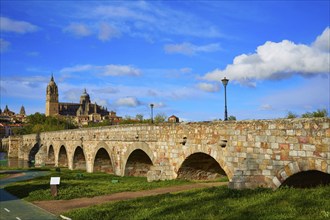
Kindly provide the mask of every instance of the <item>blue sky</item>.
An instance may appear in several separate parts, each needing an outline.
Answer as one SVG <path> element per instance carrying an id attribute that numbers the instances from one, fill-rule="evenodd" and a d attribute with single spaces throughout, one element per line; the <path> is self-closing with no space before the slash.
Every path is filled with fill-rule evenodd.
<path id="1" fill-rule="evenodd" d="M 230 80 L 227 87 L 228 107 L 228 114 L 236 116 L 238 120 L 251 119 L 268 119 L 285 117 L 289 110 L 298 114 L 322 108 L 330 109 L 330 56 L 329 1 L 78 1 L 1 1 L 0 24 L 1 74 L 0 85 L 2 110 L 6 105 L 17 113 L 23 104 L 28 114 L 45 111 L 45 92 L 52 73 L 59 88 L 59 98 L 61 102 L 79 102 L 79 98 L 85 87 L 90 95 L 92 101 L 116 111 L 121 116 L 143 114 L 146 119 L 150 117 L 150 103 L 155 103 L 154 114 L 163 113 L 169 116 L 173 114 L 186 121 L 204 121 L 224 118 L 224 90 L 220 80 L 225 76 Z"/>

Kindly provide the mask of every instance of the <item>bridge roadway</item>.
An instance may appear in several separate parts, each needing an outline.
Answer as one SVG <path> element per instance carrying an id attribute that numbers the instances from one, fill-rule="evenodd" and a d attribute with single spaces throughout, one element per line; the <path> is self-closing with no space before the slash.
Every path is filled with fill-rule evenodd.
<path id="1" fill-rule="evenodd" d="M 226 175 L 230 181 L 229 186 L 233 188 L 242 188 L 265 187 L 276 188 L 283 184 L 288 178 L 305 171 L 316 171 L 322 173 L 328 179 L 330 172 L 330 118 L 314 118 L 312 119 L 293 119 L 211 122 L 126 125 L 58 131 L 27 135 L 14 139 L 4 139 L 3 144 L 9 148 L 9 156 L 35 161 L 37 165 L 49 164 L 60 167 L 68 167 L 72 169 L 83 169 L 89 172 L 101 171 L 121 175 L 147 176 L 149 181 L 183 178 L 211 179 L 216 178 L 220 175 Z"/>

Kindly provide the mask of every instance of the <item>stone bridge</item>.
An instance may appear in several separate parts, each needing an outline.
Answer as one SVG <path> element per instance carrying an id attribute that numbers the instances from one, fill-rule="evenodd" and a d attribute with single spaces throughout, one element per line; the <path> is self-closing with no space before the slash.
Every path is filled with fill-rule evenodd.
<path id="1" fill-rule="evenodd" d="M 35 160 L 36 165 L 51 165 L 57 167 L 67 167 L 71 169 L 80 169 L 89 172 L 99 171 L 121 175 L 147 176 L 148 181 L 165 180 L 178 178 L 199 179 L 212 179 L 224 175 L 228 177 L 232 188 L 245 188 L 264 187 L 277 188 L 283 184 L 287 184 L 296 178 L 296 182 L 302 182 L 299 177 L 311 184 L 330 183 L 330 118 L 325 118 L 313 119 L 291 119 L 269 120 L 181 123 L 126 125 L 47 132 L 37 134 L 25 135 L 21 137 L 3 139 L 3 146 L 9 148 L 9 156 L 29 160 Z"/>

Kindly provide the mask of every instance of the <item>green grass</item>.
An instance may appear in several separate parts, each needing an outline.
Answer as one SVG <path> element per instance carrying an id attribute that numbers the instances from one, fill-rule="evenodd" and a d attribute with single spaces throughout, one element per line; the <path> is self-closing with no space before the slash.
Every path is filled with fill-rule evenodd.
<path id="1" fill-rule="evenodd" d="M 192 183 L 184 180 L 173 180 L 153 182 L 148 183 L 146 177 L 121 177 L 104 173 L 89 173 L 78 171 L 73 171 L 66 169 L 61 169 L 61 172 L 51 171 L 49 175 L 36 178 L 31 180 L 13 183 L 5 187 L 5 190 L 15 195 L 28 201 L 62 199 L 70 199 L 84 197 L 90 197 L 126 191 L 134 191 L 145 190 L 162 187 Z M 50 177 L 62 177 L 58 189 L 58 196 L 54 198 L 51 196 L 50 189 Z M 118 183 L 112 183 L 112 180 L 118 180 Z"/>
<path id="2" fill-rule="evenodd" d="M 225 187 L 219 187 L 200 190 L 196 190 L 173 194 L 166 194 L 157 196 L 147 197 L 126 201 L 108 203 L 87 208 L 73 210 L 63 214 L 71 218 L 83 220 L 92 219 L 178 219 L 267 219 L 330 219 L 330 186 L 310 189 L 304 189 L 282 188 L 275 191 L 268 189 L 244 190 L 232 190 Z"/>
<path id="3" fill-rule="evenodd" d="M 0 173 L 0 179 L 3 179 L 9 176 L 11 174 L 4 173 Z"/>

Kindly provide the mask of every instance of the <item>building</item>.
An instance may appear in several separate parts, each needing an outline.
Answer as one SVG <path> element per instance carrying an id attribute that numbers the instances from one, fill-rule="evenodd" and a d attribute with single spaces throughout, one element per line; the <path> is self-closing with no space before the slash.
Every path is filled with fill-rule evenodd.
<path id="1" fill-rule="evenodd" d="M 21 113 L 17 114 L 9 109 L 8 106 L 9 105 L 6 105 L 4 110 L 2 111 L 0 108 L 0 122 L 5 123 L 14 123 L 12 124 L 26 122 L 26 115 L 24 106 L 21 106 L 20 112 Z"/>
<path id="2" fill-rule="evenodd" d="M 168 122 L 175 123 L 179 123 L 179 118 L 174 115 L 173 115 L 168 118 Z"/>
<path id="3" fill-rule="evenodd" d="M 26 122 L 26 115 L 24 106 L 21 107 L 19 115 L 9 109 L 7 105 L 6 105 L 4 110 L 2 111 L 0 108 L 0 139 L 7 137 L 14 134 L 14 129 L 17 128 L 22 128 L 24 125 L 21 123 Z"/>
<path id="4" fill-rule="evenodd" d="M 52 76 L 46 90 L 46 107 L 45 116 L 62 116 L 74 118 L 77 123 L 81 125 L 85 125 L 91 122 L 99 122 L 105 120 L 110 120 L 110 124 L 117 124 L 121 121 L 121 117 L 116 116 L 116 113 L 112 111 L 110 112 L 105 108 L 96 104 L 91 102 L 90 97 L 86 90 L 84 90 L 80 98 L 80 103 L 65 103 L 59 102 L 58 88 L 54 80 L 54 77 Z"/>

